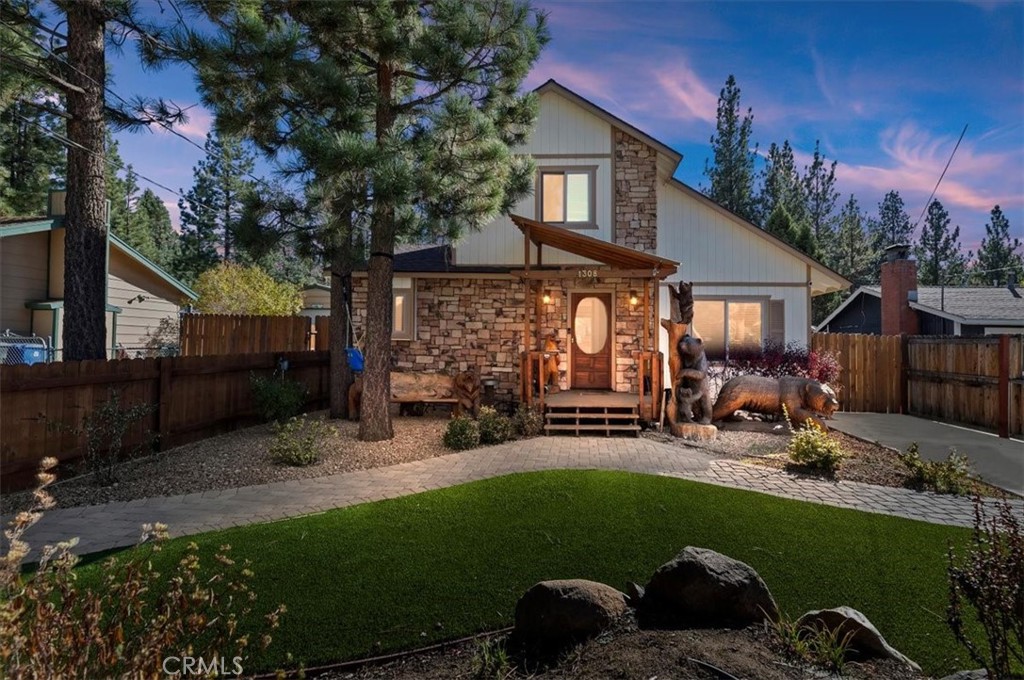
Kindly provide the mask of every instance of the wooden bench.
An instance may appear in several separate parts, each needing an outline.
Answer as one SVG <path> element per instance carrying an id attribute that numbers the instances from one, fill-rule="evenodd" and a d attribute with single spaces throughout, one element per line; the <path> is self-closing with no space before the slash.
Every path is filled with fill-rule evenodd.
<path id="1" fill-rule="evenodd" d="M 391 372 L 391 394 L 390 403 L 407 404 L 423 403 L 428 404 L 452 404 L 453 417 L 467 412 L 474 417 L 478 414 L 480 402 L 480 380 L 476 371 L 471 370 L 452 376 L 437 373 Z M 349 389 L 349 418 L 358 419 L 361 405 L 363 385 L 360 374 Z"/>

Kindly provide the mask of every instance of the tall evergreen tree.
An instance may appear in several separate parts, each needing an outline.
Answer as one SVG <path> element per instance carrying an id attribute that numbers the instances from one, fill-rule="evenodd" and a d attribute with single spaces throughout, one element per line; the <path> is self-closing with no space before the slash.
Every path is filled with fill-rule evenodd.
<path id="1" fill-rule="evenodd" d="M 765 230 L 785 242 L 791 245 L 795 244 L 797 240 L 797 229 L 786 207 L 782 204 L 778 203 L 773 210 L 764 227 Z"/>
<path id="2" fill-rule="evenodd" d="M 837 162 L 833 160 L 830 166 L 820 151 L 820 142 L 816 141 L 812 163 L 806 167 L 802 181 L 806 203 L 806 220 L 818 251 L 827 255 L 833 242 L 835 230 L 835 218 L 834 211 L 840 194 L 835 186 L 836 180 L 835 171 Z"/>
<path id="3" fill-rule="evenodd" d="M 66 156 L 64 146 L 56 139 L 46 134 L 43 129 L 53 130 L 60 134 L 64 133 L 63 119 L 36 104 L 18 100 L 0 109 L 0 196 L 0 215 L 40 215 L 46 212 L 48 191 L 54 187 L 63 187 L 65 180 Z M 33 96 L 43 96 L 42 91 Z"/>
<path id="4" fill-rule="evenodd" d="M 265 2 L 263 12 L 236 11 L 230 3 L 193 3 L 221 33 L 207 38 L 193 34 L 170 40 L 199 58 L 200 89 L 205 101 L 217 112 L 219 128 L 257 137 L 261 145 L 294 148 L 319 179 L 327 179 L 329 166 L 346 185 L 333 224 L 351 224 L 353 215 L 368 214 L 370 227 L 367 306 L 375 312 L 367 316 L 360 437 L 368 441 L 392 437 L 389 413 L 392 316 L 392 265 L 395 243 L 406 234 L 423 233 L 455 238 L 462 229 L 481 227 L 528 192 L 533 175 L 532 161 L 511 151 L 525 141 L 537 113 L 536 96 L 518 91 L 547 38 L 544 16 L 522 0 L 440 0 L 429 3 L 388 3 L 354 0 L 340 7 L 321 3 Z M 277 129 L 267 130 L 268 119 Z"/>
<path id="5" fill-rule="evenodd" d="M 897 191 L 891 189 L 879 204 L 877 218 L 870 221 L 869 226 L 872 242 L 872 247 L 879 253 L 889 246 L 899 244 L 910 244 L 913 236 L 913 228 L 910 222 L 910 218 L 905 209 L 903 200 Z"/>
<path id="6" fill-rule="evenodd" d="M 1018 282 L 1024 281 L 1024 251 L 1021 240 L 1015 237 L 1011 238 L 1009 221 L 998 205 L 991 210 L 989 222 L 984 226 L 986 234 L 977 253 L 977 259 L 971 269 L 971 280 L 977 285 L 985 285 L 1000 284 L 1007 281 L 1012 274 Z"/>
<path id="7" fill-rule="evenodd" d="M 804 186 L 797 168 L 792 148 L 786 139 L 781 146 L 771 143 L 766 158 L 766 163 L 760 174 L 761 186 L 757 201 L 758 225 L 765 227 L 777 205 L 782 205 L 794 222 L 802 222 L 806 217 L 806 204 Z"/>
<path id="8" fill-rule="evenodd" d="M 221 260 L 230 261 L 244 259 L 238 251 L 236 234 L 243 206 L 248 196 L 254 189 L 255 184 L 248 176 L 254 168 L 254 156 L 237 137 L 209 133 L 206 139 L 205 147 L 207 154 L 194 168 L 194 185 L 179 202 L 182 245 L 174 271 L 184 280 L 193 281 L 201 273 Z"/>
<path id="9" fill-rule="evenodd" d="M 966 259 L 961 249 L 959 225 L 950 230 L 951 219 L 938 199 L 929 204 L 921 235 L 915 248 L 915 254 L 919 263 L 918 275 L 919 283 L 923 285 L 961 285 L 964 281 L 966 270 Z"/>
<path id="10" fill-rule="evenodd" d="M 139 250 L 142 254 L 164 269 L 171 271 L 179 253 L 179 236 L 172 226 L 170 214 L 165 205 L 151 189 L 145 189 L 139 197 L 134 209 L 133 218 L 148 235 L 148 239 L 151 243 L 150 250 Z"/>
<path id="11" fill-rule="evenodd" d="M 710 186 L 704 190 L 707 195 L 721 205 L 747 220 L 753 221 L 757 219 L 757 214 L 754 193 L 754 165 L 756 154 L 756 146 L 751 150 L 751 139 L 753 115 L 751 107 L 741 116 L 740 90 L 733 75 L 729 75 L 718 99 L 716 133 L 710 138 L 715 162 L 706 159 L 704 174 L 710 179 Z"/>
<path id="12" fill-rule="evenodd" d="M 869 283 L 874 281 L 874 271 L 878 258 L 872 247 L 866 228 L 866 218 L 852 193 L 840 213 L 835 240 L 835 246 L 831 251 L 830 265 L 838 272 L 855 283 Z"/>

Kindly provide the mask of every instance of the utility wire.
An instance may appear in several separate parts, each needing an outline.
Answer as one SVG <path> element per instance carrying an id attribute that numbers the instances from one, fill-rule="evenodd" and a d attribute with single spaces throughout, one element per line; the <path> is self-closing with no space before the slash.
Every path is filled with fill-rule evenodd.
<path id="1" fill-rule="evenodd" d="M 105 163 L 118 170 L 123 170 L 123 167 L 103 154 L 70 139 L 15 111 L 16 116 L 26 122 L 36 126 L 42 131 L 65 146 L 77 148 L 102 159 Z M 140 179 L 171 193 L 185 200 L 212 211 L 219 210 L 208 205 L 190 198 L 179 191 L 175 190 L 132 169 L 132 174 Z"/>
<path id="2" fill-rule="evenodd" d="M 917 222 L 914 224 L 913 231 L 916 231 L 922 220 L 940 184 L 944 177 L 967 130 L 968 126 L 966 123 L 957 142 L 953 149 L 944 169 L 941 174 L 927 201 Z"/>

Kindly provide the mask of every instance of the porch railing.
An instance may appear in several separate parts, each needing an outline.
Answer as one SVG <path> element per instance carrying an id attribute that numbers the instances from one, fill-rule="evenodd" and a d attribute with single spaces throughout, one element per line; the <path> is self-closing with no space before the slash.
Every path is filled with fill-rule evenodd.
<path id="1" fill-rule="evenodd" d="M 545 386 L 548 376 L 546 364 L 553 352 L 533 350 L 521 353 L 521 368 L 520 372 L 521 386 L 521 401 L 532 408 L 536 397 L 539 409 L 542 413 L 544 409 Z M 535 376 L 539 378 L 536 383 L 539 388 L 535 394 Z"/>
<path id="2" fill-rule="evenodd" d="M 638 375 L 639 413 L 642 419 L 652 423 L 660 419 L 663 397 L 663 356 L 661 352 L 647 351 L 637 352 Z"/>

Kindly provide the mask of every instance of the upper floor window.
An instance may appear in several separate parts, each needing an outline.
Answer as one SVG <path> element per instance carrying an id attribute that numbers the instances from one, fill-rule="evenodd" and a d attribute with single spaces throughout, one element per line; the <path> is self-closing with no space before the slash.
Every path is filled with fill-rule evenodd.
<path id="1" fill-rule="evenodd" d="M 595 167 L 584 167 L 580 168 L 541 168 L 538 195 L 538 207 L 541 221 L 573 227 L 595 227 Z"/>

